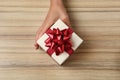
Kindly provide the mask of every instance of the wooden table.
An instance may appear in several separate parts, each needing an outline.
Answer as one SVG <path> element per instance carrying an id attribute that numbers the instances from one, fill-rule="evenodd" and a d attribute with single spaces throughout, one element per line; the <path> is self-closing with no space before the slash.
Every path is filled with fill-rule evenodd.
<path id="1" fill-rule="evenodd" d="M 55 63 L 45 52 L 41 50 L 35 51 L 33 46 L 34 42 L 35 34 L 36 31 L 42 23 L 47 13 L 49 5 L 49 0 L 0 0 L 0 80 L 120 80 L 120 0 L 65 0 L 65 5 L 70 16 L 71 22 L 71 23 L 75 32 L 84 39 L 84 41 L 82 45 L 76 50 L 74 55 L 73 55 L 65 62 L 63 66 L 60 66 Z"/>

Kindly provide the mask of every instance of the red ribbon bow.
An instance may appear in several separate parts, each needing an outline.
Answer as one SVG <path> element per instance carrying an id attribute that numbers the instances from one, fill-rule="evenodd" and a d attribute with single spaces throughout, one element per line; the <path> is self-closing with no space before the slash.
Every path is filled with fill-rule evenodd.
<path id="1" fill-rule="evenodd" d="M 47 51 L 48 54 L 51 55 L 52 55 L 55 51 L 56 55 L 58 55 L 63 52 L 65 51 L 70 55 L 73 53 L 72 44 L 70 40 L 71 36 L 73 32 L 74 31 L 70 28 L 62 30 L 60 30 L 57 28 L 58 29 L 53 28 L 53 30 L 49 29 L 48 29 L 46 33 L 49 37 L 45 40 L 46 46 L 47 47 L 49 47 Z"/>

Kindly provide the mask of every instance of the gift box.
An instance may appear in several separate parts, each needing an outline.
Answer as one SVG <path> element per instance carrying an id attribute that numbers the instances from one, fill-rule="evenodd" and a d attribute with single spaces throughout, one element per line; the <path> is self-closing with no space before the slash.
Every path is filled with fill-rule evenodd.
<path id="1" fill-rule="evenodd" d="M 37 42 L 42 49 L 45 50 L 48 55 L 50 55 L 50 57 L 51 57 L 60 65 L 64 63 L 62 62 L 65 62 L 69 57 L 70 56 L 72 55 L 74 51 L 78 48 L 83 41 L 72 29 L 65 24 L 62 20 L 58 19 L 46 32 L 42 35 L 43 36 L 39 38 Z"/>

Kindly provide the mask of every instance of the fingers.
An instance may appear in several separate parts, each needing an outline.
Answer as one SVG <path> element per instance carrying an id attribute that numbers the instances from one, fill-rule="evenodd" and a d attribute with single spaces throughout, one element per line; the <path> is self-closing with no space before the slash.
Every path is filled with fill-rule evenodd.
<path id="1" fill-rule="evenodd" d="M 34 45 L 36 50 L 40 47 L 39 46 L 36 42 Z"/>
<path id="2" fill-rule="evenodd" d="M 39 48 L 39 44 L 38 46 L 37 41 L 39 37 L 39 33 L 41 30 L 41 26 L 36 33 L 35 41 L 34 45 L 36 50 Z"/>
<path id="3" fill-rule="evenodd" d="M 38 46 L 37 41 L 46 31 L 46 30 L 55 22 L 51 20 L 49 21 L 44 21 L 44 22 L 40 28 L 38 30 L 36 34 L 35 41 L 35 45 L 34 43 L 35 49 L 37 49 L 39 48 L 39 44 Z"/>
<path id="4" fill-rule="evenodd" d="M 63 22 L 70 27 L 71 27 L 71 25 L 69 17 L 66 17 L 62 19 Z"/>

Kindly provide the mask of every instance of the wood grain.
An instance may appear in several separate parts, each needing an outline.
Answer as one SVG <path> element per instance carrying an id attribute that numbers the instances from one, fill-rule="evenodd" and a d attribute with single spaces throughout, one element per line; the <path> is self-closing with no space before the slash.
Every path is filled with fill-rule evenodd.
<path id="1" fill-rule="evenodd" d="M 67 61 L 61 66 L 57 65 L 43 50 L 38 50 L 37 52 L 34 48 L 34 40 L 36 31 L 42 23 L 46 15 L 49 8 L 49 0 L 0 0 L 0 80 L 57 80 L 55 79 L 62 80 L 120 80 L 120 0 L 65 0 L 65 5 L 69 15 L 70 15 L 71 23 L 75 32 L 82 38 L 85 39 L 83 43 Z"/>

